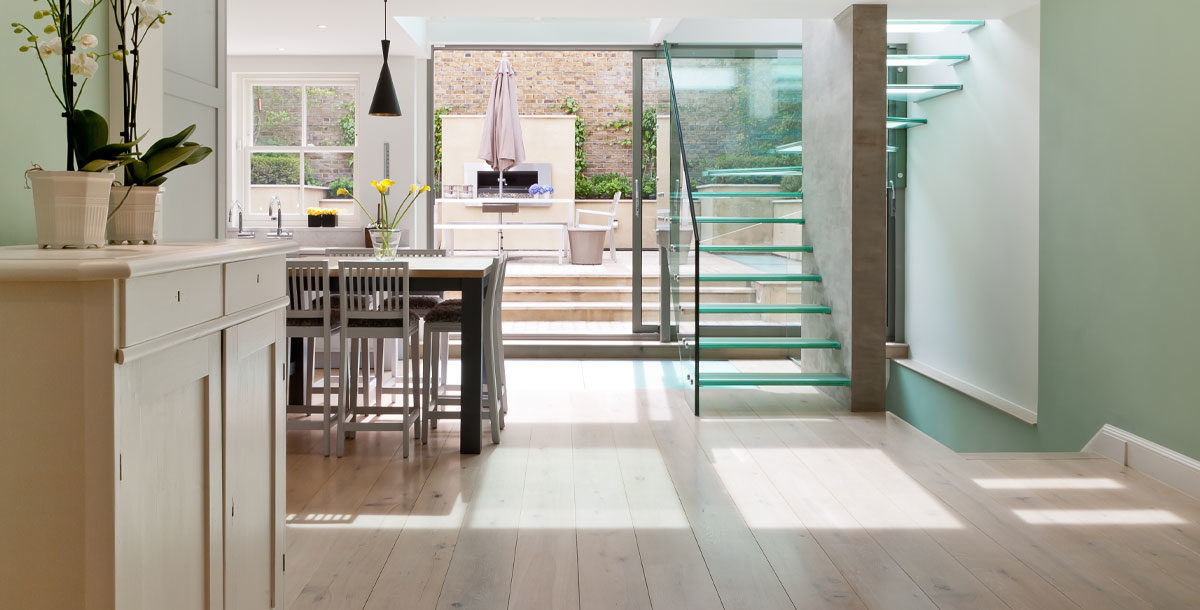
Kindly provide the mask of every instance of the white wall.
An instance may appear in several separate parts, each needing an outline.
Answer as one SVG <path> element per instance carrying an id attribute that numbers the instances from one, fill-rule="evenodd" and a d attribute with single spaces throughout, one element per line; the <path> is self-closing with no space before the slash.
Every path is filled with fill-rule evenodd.
<path id="1" fill-rule="evenodd" d="M 963 83 L 963 91 L 909 106 L 911 115 L 927 118 L 930 124 L 909 130 L 908 173 L 905 214 L 905 339 L 911 346 L 912 358 L 1031 410 L 1036 410 L 1038 391 L 1039 197 L 1039 112 L 1040 6 L 1034 6 L 1002 20 L 989 20 L 985 26 L 967 34 L 912 35 L 909 54 L 969 53 L 971 60 L 954 67 L 913 68 L 909 75 L 909 83 Z"/>
<path id="2" fill-rule="evenodd" d="M 385 176 L 383 144 L 390 143 L 390 177 L 401 185 L 426 182 L 427 176 L 427 120 L 426 59 L 392 55 L 389 63 L 403 113 L 402 117 L 372 117 L 367 114 L 381 66 L 381 56 L 281 56 L 228 56 L 231 96 L 238 95 L 236 80 L 239 75 L 251 73 L 266 74 L 357 74 L 359 78 L 359 116 L 357 128 L 359 151 L 355 161 L 357 172 L 355 192 L 370 209 L 372 188 L 370 182 Z M 418 202 L 405 220 L 405 232 L 416 237 L 410 244 L 420 247 L 424 244 L 427 213 L 425 202 Z M 239 172 L 231 164 L 229 201 L 245 198 L 238 180 Z M 231 116 L 231 130 L 237 131 L 237 117 Z M 230 105 L 236 112 L 240 105 L 232 99 Z M 238 145 L 238 134 L 234 133 L 232 143 Z M 422 227 L 414 234 L 413 227 Z"/>

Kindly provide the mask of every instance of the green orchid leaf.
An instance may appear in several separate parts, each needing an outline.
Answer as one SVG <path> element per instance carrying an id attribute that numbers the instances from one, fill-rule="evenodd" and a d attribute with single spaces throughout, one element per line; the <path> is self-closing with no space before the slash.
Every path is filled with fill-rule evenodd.
<path id="1" fill-rule="evenodd" d="M 101 114 L 85 109 L 76 111 L 70 116 L 73 139 L 72 146 L 75 152 L 76 159 L 82 164 L 89 164 L 95 151 L 106 145 L 108 141 L 108 123 Z M 99 171 L 97 170 L 84 170 L 88 171 Z"/>
<path id="2" fill-rule="evenodd" d="M 148 181 L 144 186 L 156 187 L 164 184 L 167 180 L 166 176 L 162 176 L 152 180 Z"/>
<path id="3" fill-rule="evenodd" d="M 198 164 L 210 155 L 214 150 L 210 148 L 197 145 L 194 151 L 182 164 L 181 162 L 180 167 L 188 166 Z"/>
<path id="4" fill-rule="evenodd" d="M 127 166 L 128 172 L 132 180 L 131 185 L 145 185 L 146 181 L 150 178 L 150 173 L 149 168 L 146 162 L 141 160 L 135 160 Z"/>
<path id="5" fill-rule="evenodd" d="M 187 139 L 196 128 L 196 124 L 192 124 L 184 129 L 176 135 L 161 139 L 156 142 L 144 153 L 143 158 L 153 157 L 156 154 L 164 150 L 170 149 L 178 146 Z"/>
<path id="6" fill-rule="evenodd" d="M 159 151 L 153 155 L 143 155 L 143 160 L 147 163 L 150 176 L 159 176 L 170 171 L 188 159 L 196 150 L 192 148 L 176 147 Z"/>

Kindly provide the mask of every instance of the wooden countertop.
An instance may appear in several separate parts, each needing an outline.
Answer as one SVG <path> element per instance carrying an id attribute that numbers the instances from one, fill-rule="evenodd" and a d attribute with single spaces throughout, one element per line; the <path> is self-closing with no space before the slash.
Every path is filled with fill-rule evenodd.
<path id="1" fill-rule="evenodd" d="M 89 281 L 123 279 L 209 265 L 274 255 L 281 255 L 298 250 L 299 246 L 294 240 L 243 240 L 232 239 L 197 242 L 183 242 L 152 245 L 121 245 L 87 249 L 43 249 L 33 245 L 0 247 L 0 281 Z"/>

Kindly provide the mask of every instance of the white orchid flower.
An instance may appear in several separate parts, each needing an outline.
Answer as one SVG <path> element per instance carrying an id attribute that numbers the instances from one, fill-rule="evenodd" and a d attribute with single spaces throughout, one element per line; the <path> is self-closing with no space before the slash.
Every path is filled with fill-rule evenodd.
<path id="1" fill-rule="evenodd" d="M 79 40 L 79 45 L 83 48 L 93 48 L 97 46 L 99 42 L 97 37 L 92 34 L 84 34 Z"/>
<path id="2" fill-rule="evenodd" d="M 54 38 L 38 42 L 37 47 L 40 55 L 44 57 L 48 57 L 52 55 L 62 55 L 62 41 L 60 37 L 56 37 Z"/>
<path id="3" fill-rule="evenodd" d="M 139 21 L 139 26 L 154 29 L 161 27 L 161 20 L 165 12 L 160 0 L 134 0 L 135 7 L 138 11 Z"/>
<path id="4" fill-rule="evenodd" d="M 71 55 L 70 60 L 70 74 L 87 78 L 93 77 L 99 67 L 98 62 L 92 57 L 84 53 L 76 53 Z"/>

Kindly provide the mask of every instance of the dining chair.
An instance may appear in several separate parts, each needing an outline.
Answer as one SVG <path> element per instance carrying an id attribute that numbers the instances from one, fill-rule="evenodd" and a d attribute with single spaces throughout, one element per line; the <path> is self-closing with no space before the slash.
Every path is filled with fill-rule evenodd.
<path id="1" fill-rule="evenodd" d="M 324 442 L 324 455 L 329 457 L 331 450 L 331 438 L 336 422 L 336 415 L 332 410 L 332 357 L 331 350 L 333 333 L 338 329 L 340 322 L 338 312 L 333 309 L 329 293 L 330 283 L 329 264 L 327 260 L 294 260 L 286 260 L 286 275 L 288 303 L 286 309 L 286 335 L 289 339 L 300 338 L 307 342 L 307 362 L 302 364 L 305 368 L 304 376 L 308 381 L 303 395 L 304 405 L 288 405 L 287 412 L 291 414 L 303 414 L 310 417 L 318 413 L 313 403 L 314 392 L 312 380 L 315 375 L 316 367 L 315 339 L 322 338 L 325 355 L 323 371 L 323 400 L 319 414 L 321 420 L 299 419 L 288 419 L 287 429 L 308 430 L 322 430 Z"/>
<path id="2" fill-rule="evenodd" d="M 502 297 L 508 254 L 504 253 L 496 258 L 488 270 L 483 306 L 482 358 L 485 371 L 485 390 L 482 403 L 486 410 L 481 411 L 481 416 L 490 419 L 492 441 L 498 445 L 508 407 L 505 383 L 502 325 Z M 462 333 L 463 304 L 461 299 L 450 299 L 438 305 L 425 317 L 424 344 L 432 347 L 433 353 L 425 355 L 422 378 L 429 382 L 421 388 L 424 395 L 421 425 L 421 438 L 424 443 L 428 442 L 430 428 L 440 419 L 460 419 L 461 412 L 441 411 L 443 405 L 461 404 L 461 395 L 456 397 L 441 393 L 450 388 L 440 383 L 442 369 L 446 367 L 447 359 L 440 342 L 435 340 L 435 335 L 447 336 L 451 333 Z"/>
<path id="3" fill-rule="evenodd" d="M 338 412 L 337 456 L 343 456 L 346 436 L 360 430 L 398 430 L 403 432 L 403 457 L 408 457 L 410 434 L 420 416 L 420 407 L 410 404 L 410 397 L 416 402 L 414 389 L 419 388 L 420 364 L 416 341 L 419 337 L 419 318 L 410 307 L 411 300 L 409 266 L 408 262 L 341 260 L 339 264 L 339 290 L 342 302 L 341 321 L 342 370 L 357 371 L 359 367 L 360 350 L 353 348 L 352 343 L 366 344 L 373 339 L 380 343 L 376 349 L 376 374 L 383 370 L 382 340 L 399 339 L 403 390 L 401 406 L 385 406 L 382 401 L 382 391 L 377 389 L 375 404 L 371 406 L 369 376 L 365 379 L 366 390 L 363 394 L 363 405 L 358 404 L 358 374 L 343 376 Z M 401 421 L 383 420 L 382 416 L 400 415 Z M 381 380 L 377 380 L 377 388 L 381 388 Z"/>
<path id="4" fill-rule="evenodd" d="M 576 209 L 576 213 L 575 224 L 576 228 L 593 229 L 603 229 L 607 231 L 607 239 L 610 245 L 610 256 L 612 261 L 616 262 L 616 248 L 615 231 L 618 206 L 622 192 L 618 190 L 614 195 L 608 212 L 584 209 Z M 602 224 L 587 224 L 581 223 L 581 218 L 584 214 L 603 217 Z"/>

